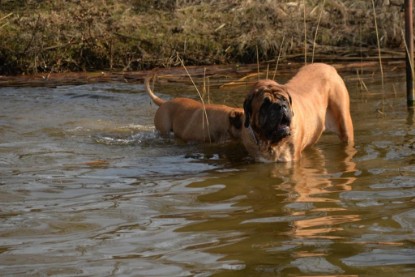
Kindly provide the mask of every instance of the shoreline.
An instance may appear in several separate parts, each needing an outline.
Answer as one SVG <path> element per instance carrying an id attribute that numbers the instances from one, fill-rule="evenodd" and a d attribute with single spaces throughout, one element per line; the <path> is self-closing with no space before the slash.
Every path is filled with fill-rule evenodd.
<path id="1" fill-rule="evenodd" d="M 259 74 L 261 78 L 272 78 L 275 70 L 275 64 L 271 63 L 265 63 L 267 64 L 231 65 L 186 66 L 186 69 L 184 67 L 156 68 L 150 70 L 136 71 L 105 71 L 83 72 L 56 72 L 18 75 L 10 76 L 0 75 L 0 87 L 53 87 L 65 85 L 81 85 L 90 83 L 111 82 L 142 83 L 147 75 L 156 74 L 158 79 L 167 82 L 173 82 L 192 83 L 186 71 L 187 70 L 192 78 L 196 80 L 201 80 L 208 78 L 215 80 L 210 83 L 219 84 L 224 81 L 235 80 L 252 74 L 257 79 Z M 375 75 L 380 73 L 379 61 L 358 61 L 327 63 L 333 66 L 338 70 L 340 74 L 346 72 L 356 72 L 361 75 L 368 74 Z M 397 74 L 402 76 L 405 72 L 405 59 L 392 59 L 382 61 L 385 78 L 389 78 L 388 73 L 392 79 Z M 290 77 L 293 71 L 298 70 L 305 62 L 280 63 L 276 72 L 277 76 Z"/>

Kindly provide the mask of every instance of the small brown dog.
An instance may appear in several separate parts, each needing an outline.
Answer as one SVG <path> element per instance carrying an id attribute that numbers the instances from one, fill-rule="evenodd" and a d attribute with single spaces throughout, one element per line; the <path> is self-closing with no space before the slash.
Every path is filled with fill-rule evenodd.
<path id="1" fill-rule="evenodd" d="M 145 86 L 148 94 L 154 103 L 159 106 L 154 119 L 156 129 L 163 135 L 168 135 L 171 131 L 177 137 L 187 142 L 223 142 L 227 140 L 239 138 L 242 127 L 244 111 L 240 108 L 234 108 L 223 105 L 204 104 L 195 100 L 188 98 L 176 98 L 166 101 L 156 96 L 150 87 L 151 76 L 145 79 Z"/>

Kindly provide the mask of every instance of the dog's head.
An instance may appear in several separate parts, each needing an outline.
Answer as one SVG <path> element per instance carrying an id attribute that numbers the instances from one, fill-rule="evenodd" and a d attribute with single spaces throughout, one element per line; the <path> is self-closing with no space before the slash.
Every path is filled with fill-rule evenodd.
<path id="1" fill-rule="evenodd" d="M 244 112 L 242 109 L 236 108 L 230 111 L 228 116 L 229 120 L 229 132 L 232 138 L 239 138 L 241 133 L 242 126 L 243 124 Z"/>
<path id="2" fill-rule="evenodd" d="M 291 123 L 293 115 L 292 108 L 292 99 L 285 87 L 271 80 L 261 80 L 256 84 L 251 92 L 249 92 L 244 102 L 245 121 L 244 124 L 245 128 L 251 127 L 258 139 L 262 141 L 267 141 L 272 145 L 279 143 L 283 139 L 291 135 Z"/>

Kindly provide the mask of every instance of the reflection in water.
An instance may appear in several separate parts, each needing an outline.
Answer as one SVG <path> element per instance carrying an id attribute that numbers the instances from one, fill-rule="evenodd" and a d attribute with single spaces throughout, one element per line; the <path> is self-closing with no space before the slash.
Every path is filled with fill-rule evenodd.
<path id="1" fill-rule="evenodd" d="M 337 173 L 343 176 L 334 176 L 327 171 L 326 164 L 327 160 L 320 149 L 311 149 L 304 155 L 300 163 L 294 165 L 291 174 L 290 183 L 292 184 L 296 197 L 292 199 L 292 203 L 306 203 L 313 204 L 313 208 L 306 212 L 314 212 L 318 214 L 316 217 L 299 220 L 293 223 L 293 236 L 316 238 L 333 238 L 331 233 L 343 230 L 339 225 L 346 223 L 357 221 L 361 218 L 357 215 L 353 215 L 347 214 L 347 210 L 339 205 L 339 199 L 335 196 L 344 191 L 348 191 L 352 190 L 352 185 L 356 178 L 353 174 L 356 172 L 356 165 L 352 159 L 356 151 L 353 147 L 347 146 L 344 150 L 344 155 L 339 150 L 338 157 L 332 157 L 331 162 L 335 162 L 339 168 Z M 304 212 L 293 209 L 287 209 L 294 215 L 304 214 Z M 322 207 L 318 206 L 320 201 L 326 204 Z"/>
<path id="2" fill-rule="evenodd" d="M 222 183 L 227 185 L 212 193 L 203 195 L 198 198 L 202 203 L 231 202 L 236 211 L 228 211 L 221 216 L 209 216 L 202 222 L 190 225 L 179 229 L 180 232 L 193 232 L 210 230 L 216 232 L 223 230 L 232 231 L 238 234 L 237 239 L 219 246 L 207 246 L 208 251 L 216 254 L 220 253 L 224 255 L 223 259 L 235 264 L 243 265 L 244 270 L 256 272 L 259 268 L 250 266 L 253 262 L 261 260 L 262 265 L 260 271 L 283 271 L 297 267 L 303 268 L 305 260 L 297 260 L 292 265 L 285 255 L 278 258 L 272 255 L 272 260 L 268 253 L 283 253 L 288 251 L 295 257 L 317 257 L 318 264 L 327 269 L 318 272 L 329 272 L 329 268 L 335 267 L 323 258 L 327 254 L 322 246 L 334 243 L 335 240 L 345 240 L 343 226 L 360 220 L 360 215 L 352 214 L 340 204 L 338 194 L 352 189 L 352 185 L 355 180 L 356 165 L 353 161 L 354 149 L 339 146 L 338 152 L 334 152 L 330 159 L 334 166 L 325 166 L 329 161 L 320 148 L 313 148 L 306 151 L 300 163 L 292 164 L 254 164 L 248 170 L 231 174 L 221 178 L 207 180 L 191 184 L 190 187 L 212 187 Z M 250 253 L 252 248 L 257 249 L 255 257 L 251 257 Z M 300 246 L 307 245 L 306 251 Z M 266 264 L 274 265 L 268 268 Z M 336 268 L 335 272 L 341 271 Z"/>

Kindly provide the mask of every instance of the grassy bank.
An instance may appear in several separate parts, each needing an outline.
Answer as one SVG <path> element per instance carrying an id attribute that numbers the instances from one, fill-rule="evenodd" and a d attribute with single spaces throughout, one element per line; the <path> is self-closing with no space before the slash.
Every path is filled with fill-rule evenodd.
<path id="1" fill-rule="evenodd" d="M 374 20 L 376 14 L 381 48 L 385 56 L 402 57 L 405 51 L 403 40 L 404 21 L 400 6 L 389 0 L 375 0 L 375 12 L 370 0 L 283 0 L 279 1 L 227 0 L 99 0 L 57 0 L 53 1 L 25 0 L 2 0 L 0 12 L 0 74 L 9 74 L 49 72 L 111 70 L 126 71 L 148 69 L 154 67 L 164 67 L 179 66 L 181 58 L 186 65 L 200 65 L 242 63 L 257 63 L 257 56 L 260 61 L 304 59 L 308 61 L 355 58 L 362 59 L 377 55 L 377 39 Z M 404 1 L 394 0 L 398 4 Z"/>

